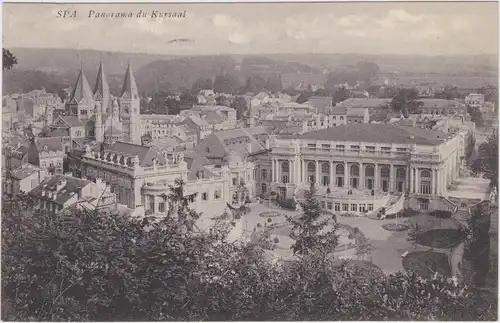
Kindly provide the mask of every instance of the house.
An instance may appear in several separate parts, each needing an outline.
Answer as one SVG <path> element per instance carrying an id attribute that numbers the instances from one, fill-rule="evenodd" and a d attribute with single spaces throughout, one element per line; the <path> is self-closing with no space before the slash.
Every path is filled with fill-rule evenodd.
<path id="1" fill-rule="evenodd" d="M 7 172 L 7 175 L 3 182 L 4 193 L 6 194 L 17 195 L 23 193 L 27 193 L 37 186 L 38 186 L 41 181 L 45 179 L 48 175 L 46 172 L 41 170 L 37 167 L 28 164 L 24 164 L 19 167 L 11 170 Z"/>
<path id="2" fill-rule="evenodd" d="M 28 163 L 38 167 L 42 170 L 47 172 L 50 174 L 59 173 L 63 173 L 63 162 L 65 154 L 61 138 L 57 137 L 50 138 L 33 138 L 27 152 Z"/>
<path id="3" fill-rule="evenodd" d="M 319 96 L 313 96 L 308 99 L 307 103 L 308 103 L 313 106 L 318 114 L 325 114 L 325 113 L 327 109 L 332 107 L 332 97 L 325 96 L 327 97 Z"/>
<path id="4" fill-rule="evenodd" d="M 326 76 L 321 74 L 305 73 L 287 73 L 285 74 L 281 74 L 282 86 L 283 89 L 294 89 L 300 91 L 308 90 L 315 91 L 324 87 L 326 80 Z"/>
<path id="5" fill-rule="evenodd" d="M 35 208 L 41 210 L 45 210 L 52 213 L 58 213 L 67 208 L 81 204 L 84 209 L 92 208 L 95 209 L 101 207 L 112 205 L 116 203 L 115 195 L 110 190 L 109 186 L 99 179 L 95 183 L 91 181 L 60 174 L 56 174 L 44 180 L 36 187 L 28 193 L 35 201 Z"/>

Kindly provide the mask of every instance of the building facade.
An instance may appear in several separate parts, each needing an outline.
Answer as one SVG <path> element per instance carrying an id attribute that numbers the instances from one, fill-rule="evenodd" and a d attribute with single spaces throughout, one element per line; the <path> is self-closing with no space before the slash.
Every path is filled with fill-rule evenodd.
<path id="1" fill-rule="evenodd" d="M 389 203 L 394 203 L 398 200 L 390 196 L 407 195 L 407 204 L 413 208 L 426 210 L 442 207 L 442 197 L 446 195 L 447 187 L 459 176 L 459 142 L 457 137 L 450 137 L 443 132 L 384 124 L 352 124 L 310 132 L 294 138 L 277 139 L 271 144 L 272 172 L 272 189 L 288 199 L 297 194 L 296 190 L 305 189 L 312 183 L 318 187 L 318 196 L 336 211 L 346 212 L 363 210 L 372 211 Z"/>

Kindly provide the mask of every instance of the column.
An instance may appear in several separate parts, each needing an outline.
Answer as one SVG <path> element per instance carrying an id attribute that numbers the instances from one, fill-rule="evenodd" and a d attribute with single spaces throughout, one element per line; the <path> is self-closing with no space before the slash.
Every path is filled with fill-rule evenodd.
<path id="1" fill-rule="evenodd" d="M 277 159 L 276 162 L 276 170 L 277 178 L 277 182 L 280 183 L 282 182 L 281 175 L 281 166 L 282 160 Z"/>
<path id="2" fill-rule="evenodd" d="M 321 183 L 320 178 L 320 165 L 319 160 L 316 160 L 316 173 L 315 184 L 317 188 L 320 184 Z"/>
<path id="3" fill-rule="evenodd" d="M 275 173 L 274 166 L 274 159 L 272 159 L 271 162 L 271 182 L 274 182 Z"/>
<path id="4" fill-rule="evenodd" d="M 358 163 L 359 171 L 359 180 L 358 187 L 361 188 L 365 188 L 365 179 L 364 181 L 365 173 L 364 175 L 365 171 L 363 165 L 364 164 L 360 162 Z"/>
<path id="5" fill-rule="evenodd" d="M 418 193 L 419 193 L 420 185 L 420 180 L 419 169 L 417 166 L 415 169 L 415 192 Z"/>
<path id="6" fill-rule="evenodd" d="M 307 162 L 308 161 L 304 160 L 302 162 L 302 182 L 303 184 L 307 184 L 307 171 L 306 173 Z"/>
<path id="7" fill-rule="evenodd" d="M 437 195 L 437 171 L 436 169 L 432 169 L 432 191 L 434 195 Z"/>
<path id="8" fill-rule="evenodd" d="M 436 172 L 437 181 L 436 186 L 437 194 L 440 195 L 442 194 L 442 180 L 441 169 L 438 168 Z"/>
<path id="9" fill-rule="evenodd" d="M 348 166 L 349 166 L 347 162 L 344 162 L 344 187 L 350 188 L 349 173 L 349 171 Z"/>
<path id="10" fill-rule="evenodd" d="M 408 165 L 408 167 L 406 167 L 405 176 L 405 184 L 406 188 L 405 188 L 409 193 L 410 189 L 410 175 L 411 169 Z"/>
<path id="11" fill-rule="evenodd" d="M 410 180 L 409 185 L 410 193 L 414 193 L 416 191 L 414 190 L 415 184 L 414 186 L 415 179 L 414 177 L 415 175 L 413 171 L 413 167 L 410 166 Z"/>
<path id="12" fill-rule="evenodd" d="M 393 192 L 395 187 L 395 168 L 393 164 L 390 164 L 390 173 L 389 188 L 389 192 Z"/>
<path id="13" fill-rule="evenodd" d="M 294 165 L 293 160 L 288 160 L 289 162 L 289 183 L 293 183 L 294 175 L 294 167 L 293 167 Z"/>
<path id="14" fill-rule="evenodd" d="M 375 191 L 378 190 L 379 178 L 378 164 L 375 163 L 374 166 L 374 181 L 373 186 Z"/>
<path id="15" fill-rule="evenodd" d="M 335 165 L 333 161 L 330 161 L 330 186 L 333 186 L 335 182 L 334 177 L 334 167 Z"/>

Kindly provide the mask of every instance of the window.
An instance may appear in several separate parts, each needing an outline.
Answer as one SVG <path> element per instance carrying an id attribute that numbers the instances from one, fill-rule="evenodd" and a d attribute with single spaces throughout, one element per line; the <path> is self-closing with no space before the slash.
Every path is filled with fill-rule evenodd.
<path id="1" fill-rule="evenodd" d="M 208 200 L 208 196 L 207 192 L 203 192 L 201 195 L 203 201 L 204 201 Z"/>
<path id="2" fill-rule="evenodd" d="M 336 150 L 339 151 L 344 151 L 345 150 L 345 146 L 343 145 L 336 145 Z"/>
<path id="3" fill-rule="evenodd" d="M 262 169 L 261 172 L 261 177 L 263 180 L 267 180 L 267 169 Z"/>
<path id="4" fill-rule="evenodd" d="M 325 201 L 321 201 L 321 206 L 322 208 L 326 208 L 326 206 Z"/>
<path id="5" fill-rule="evenodd" d="M 152 195 L 148 195 L 149 205 L 149 210 L 153 212 L 155 211 L 155 205 L 154 196 Z"/>
<path id="6" fill-rule="evenodd" d="M 429 210 L 429 199 L 419 199 L 419 208 L 422 210 Z"/>
<path id="7" fill-rule="evenodd" d="M 327 205 L 328 210 L 332 210 L 333 206 L 333 203 L 332 202 L 328 202 Z"/>
<path id="8" fill-rule="evenodd" d="M 307 167 L 309 183 L 315 183 L 316 177 L 315 179 L 316 166 L 315 162 L 312 162 L 312 161 L 308 163 Z"/>
<path id="9" fill-rule="evenodd" d="M 336 116 L 333 116 L 332 119 L 335 120 L 336 120 Z"/>
<path id="10" fill-rule="evenodd" d="M 360 146 L 358 145 L 352 145 L 350 146 L 351 150 L 355 151 L 359 151 L 360 150 Z"/>
<path id="11" fill-rule="evenodd" d="M 159 212 L 161 213 L 165 213 L 165 201 L 161 201 L 160 203 L 159 201 Z"/>
<path id="12" fill-rule="evenodd" d="M 220 197 L 221 195 L 219 190 L 215 190 L 214 193 L 214 199 L 216 200 L 220 199 Z"/>
<path id="13" fill-rule="evenodd" d="M 342 116 L 340 116 L 340 120 L 344 120 L 344 117 Z"/>
<path id="14" fill-rule="evenodd" d="M 431 178 L 431 174 L 429 171 L 425 170 L 422 170 L 420 174 L 420 193 L 423 194 L 432 194 L 432 187 L 431 182 L 432 184 Z"/>
<path id="15" fill-rule="evenodd" d="M 325 150 L 329 150 L 331 147 L 331 145 L 329 144 L 322 144 L 322 149 Z"/>
<path id="16" fill-rule="evenodd" d="M 340 203 L 335 203 L 334 210 L 336 211 L 340 211 Z"/>
<path id="17" fill-rule="evenodd" d="M 368 204 L 368 211 L 373 211 L 374 209 L 374 205 L 372 204 Z"/>
<path id="18" fill-rule="evenodd" d="M 391 148 L 392 147 L 381 147 L 382 153 L 385 154 L 390 154 Z"/>
<path id="19" fill-rule="evenodd" d="M 359 211 L 361 212 L 365 212 L 366 210 L 366 205 L 364 204 L 360 204 L 359 207 Z"/>
<path id="20" fill-rule="evenodd" d="M 347 203 L 343 203 L 342 206 L 342 210 L 347 212 L 348 210 L 349 212 L 349 204 Z"/>
<path id="21" fill-rule="evenodd" d="M 351 211 L 356 212 L 357 212 L 357 204 L 351 204 Z"/>
<path id="22" fill-rule="evenodd" d="M 374 152 L 375 150 L 375 146 L 366 146 L 365 148 L 367 152 Z"/>
<path id="23" fill-rule="evenodd" d="M 281 163 L 281 182 L 287 184 L 285 183 L 289 183 L 289 170 L 290 172 L 289 166 L 290 168 L 289 163 L 288 161 L 285 161 Z"/>
<path id="24" fill-rule="evenodd" d="M 316 144 L 308 144 L 308 148 L 311 149 L 316 149 Z"/>
<path id="25" fill-rule="evenodd" d="M 232 179 L 232 184 L 233 186 L 237 186 L 237 179 L 238 178 L 234 177 Z"/>
<path id="26" fill-rule="evenodd" d="M 405 148 L 397 148 L 395 149 L 399 152 L 405 152 L 408 150 Z"/>

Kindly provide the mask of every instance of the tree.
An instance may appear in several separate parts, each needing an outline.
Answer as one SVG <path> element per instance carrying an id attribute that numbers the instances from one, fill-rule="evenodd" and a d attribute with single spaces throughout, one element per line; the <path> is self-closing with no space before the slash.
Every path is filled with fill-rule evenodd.
<path id="1" fill-rule="evenodd" d="M 3 48 L 3 70 L 8 70 L 18 63 L 17 60 L 17 59 L 12 53 L 10 50 Z"/>
<path id="2" fill-rule="evenodd" d="M 336 104 L 346 100 L 351 97 L 351 92 L 344 87 L 339 87 L 334 93 L 332 99 L 332 106 L 336 106 Z"/>
<path id="3" fill-rule="evenodd" d="M 380 68 L 379 67 L 376 63 L 372 62 L 365 61 L 361 61 L 357 63 L 357 67 L 359 75 L 359 79 L 363 81 L 367 84 L 369 84 L 373 78 L 379 77 L 378 76 Z"/>
<path id="4" fill-rule="evenodd" d="M 471 121 L 472 121 L 477 125 L 475 126 L 481 127 L 484 125 L 484 121 L 482 113 L 477 107 L 472 107 L 468 106 L 467 108 L 467 112 L 469 113 L 471 117 Z"/>
<path id="5" fill-rule="evenodd" d="M 213 87 L 213 83 L 211 79 L 209 78 L 203 79 L 205 78 L 199 78 L 197 79 L 196 79 L 191 88 L 191 91 L 190 89 L 191 94 L 196 95 L 200 92 L 199 91 L 207 89 L 212 89 Z"/>
<path id="6" fill-rule="evenodd" d="M 418 100 L 419 94 L 418 90 L 414 88 L 409 89 L 405 88 L 401 88 L 403 89 L 399 89 L 396 95 L 391 102 L 391 106 L 394 112 L 400 112 L 408 118 L 408 114 L 416 114 L 421 113 L 421 108 L 424 104 Z"/>
<path id="7" fill-rule="evenodd" d="M 268 77 L 266 81 L 265 88 L 266 89 L 272 93 L 277 93 L 282 92 L 283 88 L 282 87 L 282 83 L 281 74 L 271 73 Z"/>
<path id="8" fill-rule="evenodd" d="M 236 116 L 238 120 L 242 119 L 248 112 L 248 106 L 247 102 L 245 98 L 241 96 L 237 96 L 233 101 L 230 107 L 236 110 Z"/>
<path id="9" fill-rule="evenodd" d="M 326 256 L 328 253 L 333 252 L 338 243 L 338 237 L 336 233 L 337 227 L 337 223 L 332 223 L 332 219 L 328 212 L 323 209 L 315 196 L 316 189 L 312 182 L 309 189 L 305 194 L 305 201 L 300 203 L 303 213 L 296 218 L 287 216 L 287 220 L 293 225 L 291 236 L 295 241 L 291 248 L 295 254 L 304 255 L 308 255 L 312 253 L 320 254 Z M 326 227 L 331 227 L 325 233 Z"/>
<path id="10" fill-rule="evenodd" d="M 266 84 L 266 82 L 261 76 L 257 75 L 251 75 L 253 76 L 249 76 L 246 80 L 245 87 L 244 91 L 247 92 L 259 93 L 260 92 L 265 88 Z"/>
<path id="11" fill-rule="evenodd" d="M 213 85 L 214 92 L 218 93 L 222 93 L 235 94 L 240 86 L 238 79 L 237 79 L 229 73 L 224 73 L 226 74 L 218 74 L 215 78 Z"/>
<path id="12" fill-rule="evenodd" d="M 492 135 L 486 139 L 488 140 L 479 146 L 477 158 L 473 162 L 471 165 L 471 169 L 474 175 L 481 175 L 482 177 L 490 180 L 490 185 L 498 190 L 498 130 L 495 129 Z"/>
<path id="13" fill-rule="evenodd" d="M 442 90 L 436 92 L 434 96 L 436 98 L 440 99 L 453 100 L 462 96 L 459 91 L 457 87 L 455 86 L 446 85 Z"/>
<path id="14" fill-rule="evenodd" d="M 301 92 L 299 96 L 297 97 L 296 102 L 301 104 L 308 101 L 311 96 L 313 95 L 312 91 L 308 90 Z"/>

